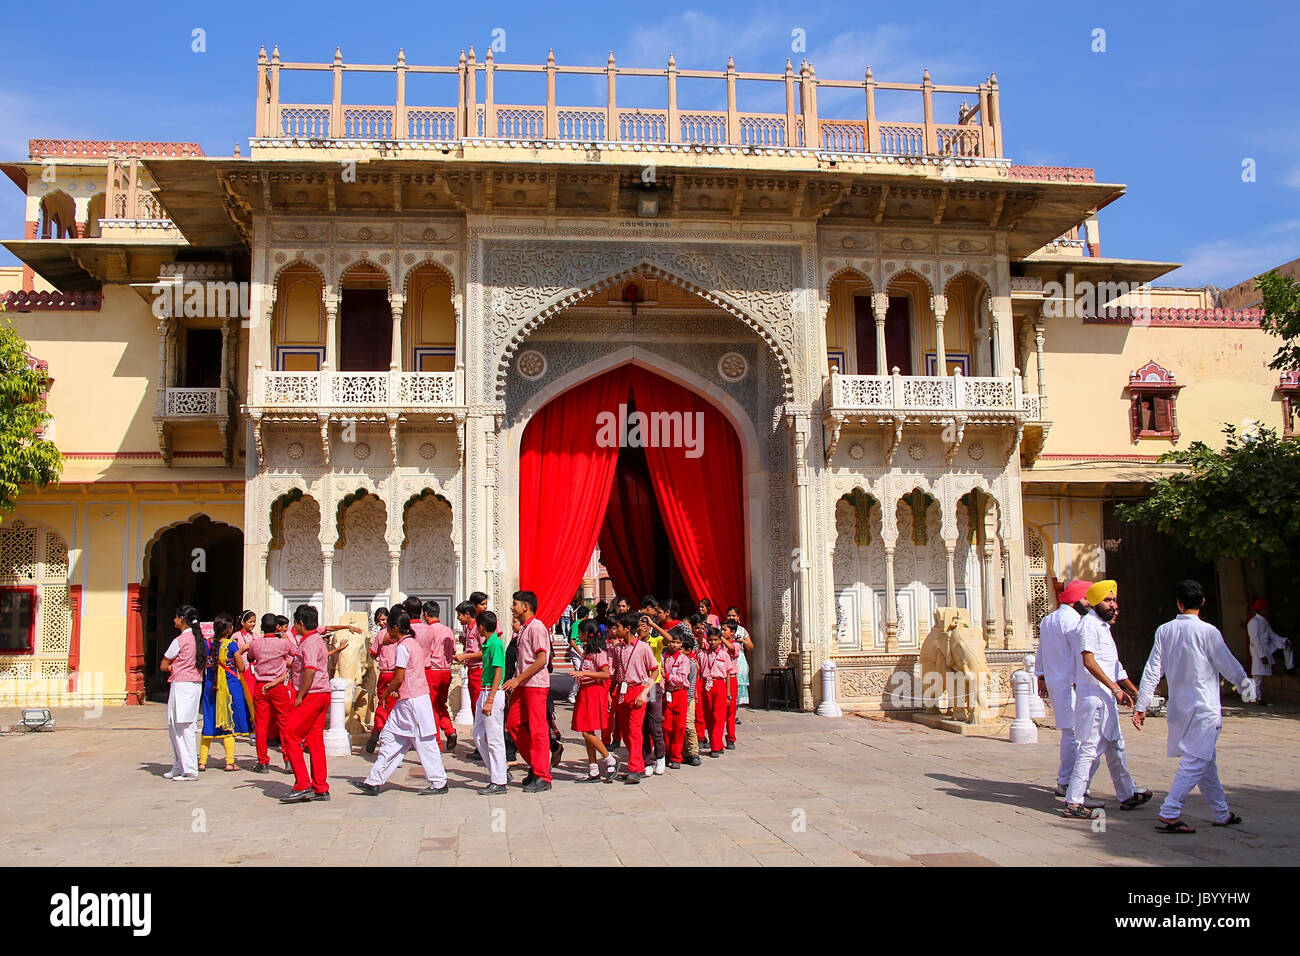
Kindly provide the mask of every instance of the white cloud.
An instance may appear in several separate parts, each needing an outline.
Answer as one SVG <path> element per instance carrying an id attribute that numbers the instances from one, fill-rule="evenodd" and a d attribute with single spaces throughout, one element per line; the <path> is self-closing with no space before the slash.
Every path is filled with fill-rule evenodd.
<path id="1" fill-rule="evenodd" d="M 1195 287 L 1209 284 L 1227 288 L 1300 256 L 1300 220 L 1286 220 L 1271 225 L 1248 237 L 1216 240 L 1194 246 L 1183 256 L 1184 266 L 1160 279 L 1160 285 Z"/>
<path id="2" fill-rule="evenodd" d="M 1287 173 L 1284 179 L 1284 183 L 1287 187 L 1292 188 L 1300 189 L 1300 164 L 1291 168 Z"/>

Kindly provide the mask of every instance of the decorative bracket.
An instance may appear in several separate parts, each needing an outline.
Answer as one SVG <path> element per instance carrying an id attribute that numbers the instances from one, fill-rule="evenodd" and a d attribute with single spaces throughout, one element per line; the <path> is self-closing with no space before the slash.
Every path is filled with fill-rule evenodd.
<path id="1" fill-rule="evenodd" d="M 964 439 L 964 431 L 966 424 L 966 418 L 959 416 L 944 423 L 944 430 L 952 429 L 952 441 L 945 443 L 945 463 L 951 469 L 957 453 Z"/>
<path id="2" fill-rule="evenodd" d="M 330 419 L 329 414 L 318 414 L 318 419 L 324 466 L 330 468 Z"/>
<path id="3" fill-rule="evenodd" d="M 885 461 L 886 467 L 893 467 L 895 454 L 901 443 L 904 424 L 904 420 L 900 418 L 894 420 L 892 434 L 890 438 L 890 442 L 885 453 Z"/>
<path id="4" fill-rule="evenodd" d="M 387 417 L 392 463 L 395 469 L 398 465 L 398 429 L 399 417 L 394 413 L 389 413 Z"/>

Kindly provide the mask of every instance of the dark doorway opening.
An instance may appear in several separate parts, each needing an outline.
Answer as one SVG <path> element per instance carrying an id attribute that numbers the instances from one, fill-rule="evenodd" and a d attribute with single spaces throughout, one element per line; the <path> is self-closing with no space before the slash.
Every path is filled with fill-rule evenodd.
<path id="1" fill-rule="evenodd" d="M 177 633 L 172 621 L 176 607 L 184 603 L 194 604 L 203 622 L 212 621 L 216 614 L 225 611 L 236 617 L 242 609 L 243 535 L 241 530 L 201 515 L 191 521 L 166 530 L 149 548 L 145 559 L 143 621 L 146 684 L 150 699 L 166 699 L 166 677 L 158 672 L 159 657 Z"/>
<path id="2" fill-rule="evenodd" d="M 340 318 L 339 371 L 388 371 L 391 362 L 393 324 L 392 313 L 387 294 L 383 289 L 346 289 L 342 290 L 339 314 Z"/>
<path id="3" fill-rule="evenodd" d="M 180 387 L 187 388 L 219 388 L 220 382 L 222 345 L 221 340 L 221 331 L 217 329 L 187 329 L 185 335 L 185 353 L 183 369 L 183 377 Z"/>
<path id="4" fill-rule="evenodd" d="M 897 367 L 902 375 L 913 375 L 911 340 L 910 300 L 907 296 L 890 296 L 884 328 L 886 359 L 886 368 L 879 370 L 876 349 L 877 329 L 870 296 L 859 296 L 854 299 L 855 324 L 858 374 L 883 375 L 891 374 L 893 368 Z"/>

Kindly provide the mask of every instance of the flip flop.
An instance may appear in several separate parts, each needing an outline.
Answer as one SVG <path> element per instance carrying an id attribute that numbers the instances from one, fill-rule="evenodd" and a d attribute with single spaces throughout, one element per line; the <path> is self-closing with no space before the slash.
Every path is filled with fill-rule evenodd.
<path id="1" fill-rule="evenodd" d="M 1093 819 L 1094 811 L 1082 805 L 1069 805 L 1061 812 L 1064 817 L 1076 819 Z"/>
<path id="2" fill-rule="evenodd" d="M 1128 811 L 1133 810 L 1151 800 L 1153 796 L 1153 792 L 1148 789 L 1135 793 L 1129 798 L 1123 801 L 1119 805 L 1121 810 Z"/>
<path id="3" fill-rule="evenodd" d="M 1228 819 L 1222 822 L 1214 822 L 1212 825 L 1216 827 L 1224 827 L 1236 825 L 1242 823 L 1242 818 L 1238 815 L 1234 813 L 1231 813 Z"/>
<path id="4" fill-rule="evenodd" d="M 1187 824 L 1181 819 L 1174 821 L 1163 821 L 1154 828 L 1157 832 L 1177 834 L 1192 834 L 1196 832 L 1195 828 Z"/>
<path id="5" fill-rule="evenodd" d="M 227 764 L 224 769 L 227 772 L 235 772 L 239 769 L 237 765 L 233 764 Z"/>

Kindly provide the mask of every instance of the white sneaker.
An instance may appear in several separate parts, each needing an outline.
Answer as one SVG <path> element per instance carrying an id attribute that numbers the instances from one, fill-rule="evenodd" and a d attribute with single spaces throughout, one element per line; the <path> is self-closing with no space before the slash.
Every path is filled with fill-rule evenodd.
<path id="1" fill-rule="evenodd" d="M 666 763 L 666 758 L 658 758 L 655 763 L 654 772 L 655 775 L 662 775 L 665 773 Z"/>
<path id="2" fill-rule="evenodd" d="M 197 781 L 199 778 L 197 773 L 192 774 L 179 774 L 172 777 L 173 780 L 178 782 Z"/>
<path id="3" fill-rule="evenodd" d="M 174 768 L 162 774 L 165 779 L 173 779 L 181 775 L 180 771 L 179 771 Z"/>

